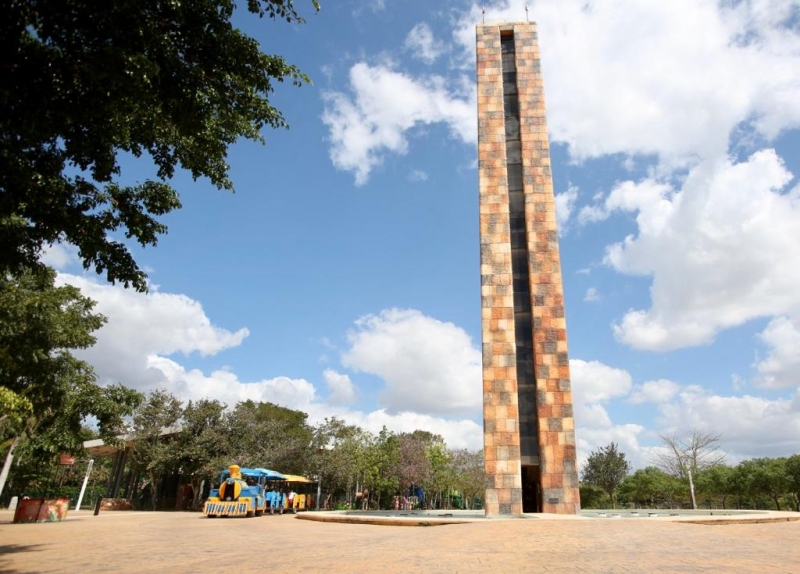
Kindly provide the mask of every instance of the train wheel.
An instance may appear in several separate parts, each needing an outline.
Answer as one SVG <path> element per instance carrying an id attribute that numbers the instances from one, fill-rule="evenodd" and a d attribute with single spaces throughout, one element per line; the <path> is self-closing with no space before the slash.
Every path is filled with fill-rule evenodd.
<path id="1" fill-rule="evenodd" d="M 217 518 L 217 515 L 215 514 L 208 514 L 207 517 L 210 518 Z"/>

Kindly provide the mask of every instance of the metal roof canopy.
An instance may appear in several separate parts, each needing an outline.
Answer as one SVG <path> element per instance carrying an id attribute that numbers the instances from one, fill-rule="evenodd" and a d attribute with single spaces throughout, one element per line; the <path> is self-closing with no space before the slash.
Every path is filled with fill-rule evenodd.
<path id="1" fill-rule="evenodd" d="M 126 434 L 115 437 L 120 441 L 120 445 L 107 445 L 100 439 L 95 439 L 83 442 L 83 447 L 91 457 L 95 458 L 110 457 L 128 448 L 133 448 L 138 439 L 134 434 Z M 176 434 L 183 428 L 178 426 L 161 429 L 158 437 L 164 437 Z"/>

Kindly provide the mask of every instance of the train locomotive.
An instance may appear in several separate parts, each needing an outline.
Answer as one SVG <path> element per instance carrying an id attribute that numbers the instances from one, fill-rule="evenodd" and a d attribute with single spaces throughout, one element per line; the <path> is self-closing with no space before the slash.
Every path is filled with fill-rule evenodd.
<path id="1" fill-rule="evenodd" d="M 250 517 L 263 515 L 267 507 L 265 492 L 267 481 L 276 478 L 277 472 L 259 468 L 241 468 L 237 465 L 230 465 L 228 469 L 221 472 L 219 488 L 212 490 L 203 508 L 204 513 L 208 518 L 241 516 Z"/>

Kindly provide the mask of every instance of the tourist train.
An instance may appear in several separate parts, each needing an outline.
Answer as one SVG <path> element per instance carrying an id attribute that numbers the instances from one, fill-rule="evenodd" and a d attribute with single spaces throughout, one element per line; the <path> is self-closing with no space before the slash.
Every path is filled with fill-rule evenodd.
<path id="1" fill-rule="evenodd" d="M 314 482 L 304 477 L 292 475 L 284 475 L 275 471 L 263 468 L 242 468 L 235 464 L 220 472 L 219 487 L 212 489 L 203 507 L 204 514 L 209 518 L 242 516 L 247 517 L 260 516 L 268 512 L 277 512 L 282 514 L 285 510 L 295 513 L 299 510 L 307 510 L 313 501 L 310 493 L 294 493 L 294 488 L 300 485 L 306 487 Z M 277 496 L 279 490 L 293 493 L 293 497 L 283 496 L 279 503 L 272 502 L 273 496 Z"/>

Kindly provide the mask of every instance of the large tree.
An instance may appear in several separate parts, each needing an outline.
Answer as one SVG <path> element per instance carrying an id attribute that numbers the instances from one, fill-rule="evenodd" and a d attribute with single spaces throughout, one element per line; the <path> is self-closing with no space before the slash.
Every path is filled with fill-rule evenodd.
<path id="1" fill-rule="evenodd" d="M 93 312 L 94 302 L 82 296 L 77 288 L 70 286 L 55 287 L 55 272 L 46 268 L 21 273 L 17 278 L 0 273 L 0 384 L 3 415 L 0 438 L 7 442 L 6 459 L 9 463 L 14 450 L 23 439 L 27 441 L 26 450 L 33 456 L 45 456 L 63 451 L 77 451 L 80 447 L 83 421 L 90 416 L 96 419 L 100 438 L 110 443 L 124 426 L 123 416 L 129 415 L 142 398 L 139 393 L 118 385 L 101 387 L 96 384 L 96 377 L 90 365 L 75 358 L 70 351 L 89 347 L 96 341 L 93 332 L 104 323 L 105 317 Z"/>
<path id="2" fill-rule="evenodd" d="M 281 57 L 262 53 L 258 42 L 231 24 L 237 4 L 232 0 L 202 0 L 166 2 L 159 0 L 0 0 L 0 273 L 15 273 L 37 266 L 43 247 L 61 240 L 76 245 L 84 265 L 105 274 L 109 281 L 146 289 L 146 277 L 123 242 L 127 239 L 153 246 L 166 228 L 157 218 L 179 207 L 178 192 L 168 184 L 177 167 L 187 170 L 195 178 L 206 177 L 219 189 L 232 189 L 226 158 L 229 146 L 240 137 L 263 142 L 262 127 L 286 127 L 284 117 L 269 101 L 276 82 L 290 81 L 299 86 L 309 79 Z M 150 157 L 155 165 L 155 179 L 129 186 L 119 185 L 121 153 Z M 244 4 L 251 15 L 303 23 L 291 0 L 247 0 Z"/>
<path id="3" fill-rule="evenodd" d="M 591 452 L 582 471 L 582 481 L 587 484 L 595 485 L 605 491 L 610 497 L 612 504 L 612 508 L 615 508 L 615 492 L 631 470 L 631 464 L 625 459 L 625 454 L 619 451 L 617 444 L 612 442 L 608 445 Z"/>
<path id="4" fill-rule="evenodd" d="M 230 464 L 228 453 L 229 442 L 225 425 L 225 413 L 226 405 L 217 400 L 203 399 L 194 402 L 190 401 L 183 410 L 181 430 L 176 436 L 173 442 L 181 473 L 188 478 L 194 492 L 193 507 L 199 503 L 203 481 L 213 482 L 219 475 L 220 471 Z"/>
<path id="5" fill-rule="evenodd" d="M 136 439 L 133 452 L 133 462 L 136 469 L 147 474 L 149 481 L 150 502 L 152 510 L 157 510 L 162 477 L 176 471 L 179 466 L 182 451 L 176 438 L 183 413 L 182 403 L 178 397 L 163 389 L 151 391 L 144 403 L 139 406 L 133 416 L 132 421 L 133 431 Z"/>
<path id="6" fill-rule="evenodd" d="M 679 505 L 678 494 L 684 488 L 680 481 L 675 477 L 654 466 L 649 466 L 643 469 L 636 470 L 633 474 L 627 476 L 619 487 L 618 492 L 619 499 L 640 507 L 658 508 L 663 505 L 672 508 Z"/>
<path id="7" fill-rule="evenodd" d="M 289 474 L 300 474 L 305 472 L 308 453 L 312 438 L 312 431 L 306 423 L 307 414 L 270 403 L 247 400 L 238 403 L 226 419 L 228 451 L 231 458 L 230 462 L 249 467 L 265 467 Z"/>
<path id="8" fill-rule="evenodd" d="M 371 482 L 370 486 L 375 486 L 376 482 L 369 479 L 381 476 L 387 461 L 379 456 L 384 450 L 376 450 L 370 447 L 374 442 L 371 434 L 355 425 L 349 425 L 341 419 L 332 417 L 314 427 L 312 447 L 314 453 L 311 460 L 310 469 L 321 482 L 321 486 L 326 492 L 327 501 L 338 491 L 345 491 L 348 504 L 352 502 L 351 495 L 360 478 L 365 478 Z"/>
<path id="9" fill-rule="evenodd" d="M 797 454 L 787 458 L 786 463 L 786 468 L 788 484 L 788 488 L 790 493 L 790 498 L 795 510 L 796 511 L 800 512 L 800 455 Z"/>
<path id="10" fill-rule="evenodd" d="M 461 492 L 464 504 L 466 509 L 473 508 L 476 498 L 482 498 L 486 487 L 486 477 L 484 469 L 484 455 L 483 450 L 476 450 L 472 451 L 465 449 L 453 451 L 452 463 L 455 479 L 454 487 Z"/>

